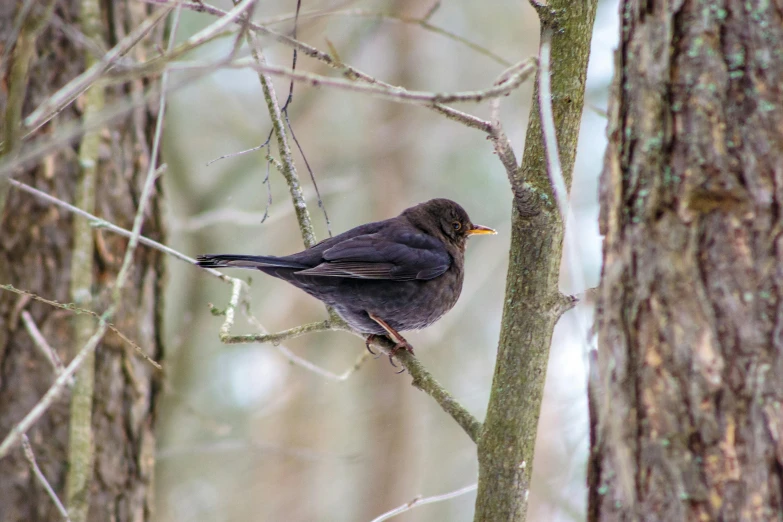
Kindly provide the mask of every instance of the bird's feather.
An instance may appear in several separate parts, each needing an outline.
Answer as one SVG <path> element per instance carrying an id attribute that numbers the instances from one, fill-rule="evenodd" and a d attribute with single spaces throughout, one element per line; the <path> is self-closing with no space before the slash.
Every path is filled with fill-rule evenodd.
<path id="1" fill-rule="evenodd" d="M 200 255 L 196 258 L 199 266 L 211 268 L 225 267 L 248 268 L 278 268 L 303 269 L 308 268 L 308 266 L 283 258 L 272 256 L 234 255 L 206 255 Z"/>
<path id="2" fill-rule="evenodd" d="M 297 275 L 358 278 L 358 279 L 421 280 L 433 279 L 444 273 L 451 264 L 451 257 L 441 243 L 434 238 L 421 234 L 403 233 L 391 239 L 376 233 L 354 237 L 331 246 L 321 254 L 324 261 L 313 268 L 297 272 Z"/>

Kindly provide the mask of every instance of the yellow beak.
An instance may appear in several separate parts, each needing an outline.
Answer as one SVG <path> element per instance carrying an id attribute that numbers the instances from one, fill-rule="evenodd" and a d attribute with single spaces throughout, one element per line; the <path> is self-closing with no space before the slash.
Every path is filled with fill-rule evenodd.
<path id="1" fill-rule="evenodd" d="M 498 233 L 495 230 L 488 227 L 483 226 L 479 225 L 473 225 L 471 229 L 467 233 L 468 236 L 477 235 L 494 235 Z"/>

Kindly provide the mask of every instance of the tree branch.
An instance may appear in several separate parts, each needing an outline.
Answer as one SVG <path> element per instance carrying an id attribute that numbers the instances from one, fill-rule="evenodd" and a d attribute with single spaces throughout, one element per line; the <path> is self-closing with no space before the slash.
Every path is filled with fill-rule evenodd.
<path id="1" fill-rule="evenodd" d="M 435 10 L 426 13 L 422 18 L 417 18 L 363 9 L 347 9 L 345 10 L 325 10 L 305 12 L 299 15 L 300 19 L 327 17 L 353 17 L 370 18 L 409 25 L 416 25 L 427 31 L 437 34 L 463 45 L 503 66 L 508 66 L 512 64 L 485 47 L 446 29 L 432 24 L 428 21 Z M 289 14 L 260 20 L 259 24 L 265 26 L 290 20 L 294 18 L 294 14 Z M 435 3 L 432 7 L 437 8 L 439 3 Z"/>
<path id="2" fill-rule="evenodd" d="M 175 62 L 167 65 L 168 70 L 214 70 L 220 68 L 251 68 L 265 75 L 280 76 L 313 86 L 328 86 L 351 92 L 360 92 L 396 102 L 428 106 L 459 102 L 471 102 L 478 103 L 507 95 L 518 87 L 536 71 L 536 58 L 528 58 L 509 68 L 509 73 L 501 82 L 482 90 L 437 93 L 424 91 L 411 91 L 401 87 L 373 84 L 363 84 L 352 81 L 306 72 L 298 71 L 285 67 L 266 64 L 263 60 L 254 64 L 254 58 L 243 58 L 231 61 L 221 60 L 210 62 Z M 146 72 L 158 72 L 154 70 Z"/>
<path id="3" fill-rule="evenodd" d="M 278 151 L 282 161 L 282 173 L 287 182 L 305 247 L 311 247 L 317 243 L 306 203 L 288 142 L 281 111 L 272 81 L 266 74 L 261 74 L 266 66 L 264 57 L 252 33 L 249 37 L 251 44 L 252 59 L 259 73 L 259 77 L 267 104 L 274 131 L 277 137 Z"/>
<path id="4" fill-rule="evenodd" d="M 8 179 L 11 186 L 26 192 L 55 205 L 69 212 L 82 216 L 89 220 L 95 228 L 105 229 L 122 236 L 129 238 L 132 236 L 132 232 L 107 221 L 35 188 L 13 179 Z M 158 242 L 140 235 L 138 239 L 139 243 L 148 246 L 164 253 L 193 265 L 196 265 L 196 260 L 180 252 Z M 233 278 L 225 275 L 214 269 L 202 269 L 211 275 L 227 283 L 231 283 Z M 160 168 L 164 169 L 165 165 Z"/>
<path id="5" fill-rule="evenodd" d="M 476 490 L 478 484 L 473 484 L 454 491 L 436 496 L 426 497 L 418 496 L 407 503 L 383 514 L 375 518 L 370 522 L 381 522 L 389 519 L 420 506 L 452 499 Z"/>
<path id="6" fill-rule="evenodd" d="M 42 303 L 77 314 L 84 314 L 100 320 L 101 316 L 92 310 L 80 307 L 73 303 L 61 303 L 57 301 L 48 299 L 33 293 L 5 284 L 0 284 L 0 289 L 12 292 L 18 295 L 25 296 Z M 135 350 L 137 354 L 157 369 L 162 371 L 162 366 L 148 355 L 144 351 L 137 343 L 132 340 L 121 331 L 112 323 L 108 323 L 108 329 L 114 333 L 122 340 Z M 25 314 L 29 315 L 25 310 L 22 314 L 23 321 L 25 318 Z M 56 352 L 52 351 L 52 356 L 56 357 Z M 41 339 L 44 343 L 46 339 Z M 30 326 L 27 330 L 30 331 Z"/>
<path id="7" fill-rule="evenodd" d="M 460 403 L 432 376 L 415 356 L 404 350 L 400 350 L 393 357 L 398 360 L 413 378 L 412 385 L 431 396 L 440 406 L 449 415 L 457 422 L 474 442 L 478 444 L 482 431 L 482 424 Z M 388 354 L 396 345 L 390 339 L 375 337 L 371 345 L 378 347 Z M 356 333 L 360 337 L 365 338 L 364 335 Z"/>
<path id="8" fill-rule="evenodd" d="M 248 26 L 254 31 L 262 35 L 271 37 L 280 43 L 293 48 L 305 55 L 341 72 L 343 76 L 351 80 L 356 80 L 389 88 L 395 88 L 391 84 L 378 80 L 372 76 L 333 58 L 328 54 L 286 35 L 274 31 L 264 26 L 248 21 Z M 489 122 L 445 105 L 437 103 L 426 107 L 445 116 L 452 121 L 456 121 L 470 127 L 488 133 L 492 130 Z M 224 16 L 226 12 L 210 5 L 199 2 L 183 2 L 181 5 L 185 8 L 198 12 L 210 14 L 217 16 Z M 168 0 L 147 0 L 153 3 L 169 5 Z"/>
<path id="9" fill-rule="evenodd" d="M 65 369 L 56 351 L 51 346 L 40 331 L 30 313 L 25 309 L 21 314 L 23 323 L 34 343 L 52 366 L 55 375 L 59 375 Z"/>
<path id="10" fill-rule="evenodd" d="M 27 435 L 25 433 L 22 437 L 23 452 L 30 465 L 32 471 L 45 490 L 47 494 L 51 499 L 66 522 L 71 522 L 71 519 L 66 509 L 60 500 L 38 465 Z"/>

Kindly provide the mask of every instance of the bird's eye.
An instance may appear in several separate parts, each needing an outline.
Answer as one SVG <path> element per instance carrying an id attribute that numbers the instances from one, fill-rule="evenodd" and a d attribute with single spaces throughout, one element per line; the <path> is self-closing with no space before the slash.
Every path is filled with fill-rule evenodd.
<path id="1" fill-rule="evenodd" d="M 452 224 L 452 226 L 455 231 L 459 231 L 462 227 L 462 224 L 458 221 L 454 221 Z"/>

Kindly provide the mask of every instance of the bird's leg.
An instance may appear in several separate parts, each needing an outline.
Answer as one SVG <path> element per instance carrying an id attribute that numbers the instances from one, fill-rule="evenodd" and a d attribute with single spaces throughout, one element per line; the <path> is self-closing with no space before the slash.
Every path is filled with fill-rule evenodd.
<path id="1" fill-rule="evenodd" d="M 398 332 L 382 319 L 370 313 L 369 317 L 377 323 L 388 333 L 391 340 L 396 343 L 389 354 L 389 359 L 391 364 L 396 367 L 393 361 L 393 357 L 397 354 L 397 352 L 403 349 L 407 350 L 409 353 L 414 354 L 413 348 L 407 340 Z"/>

